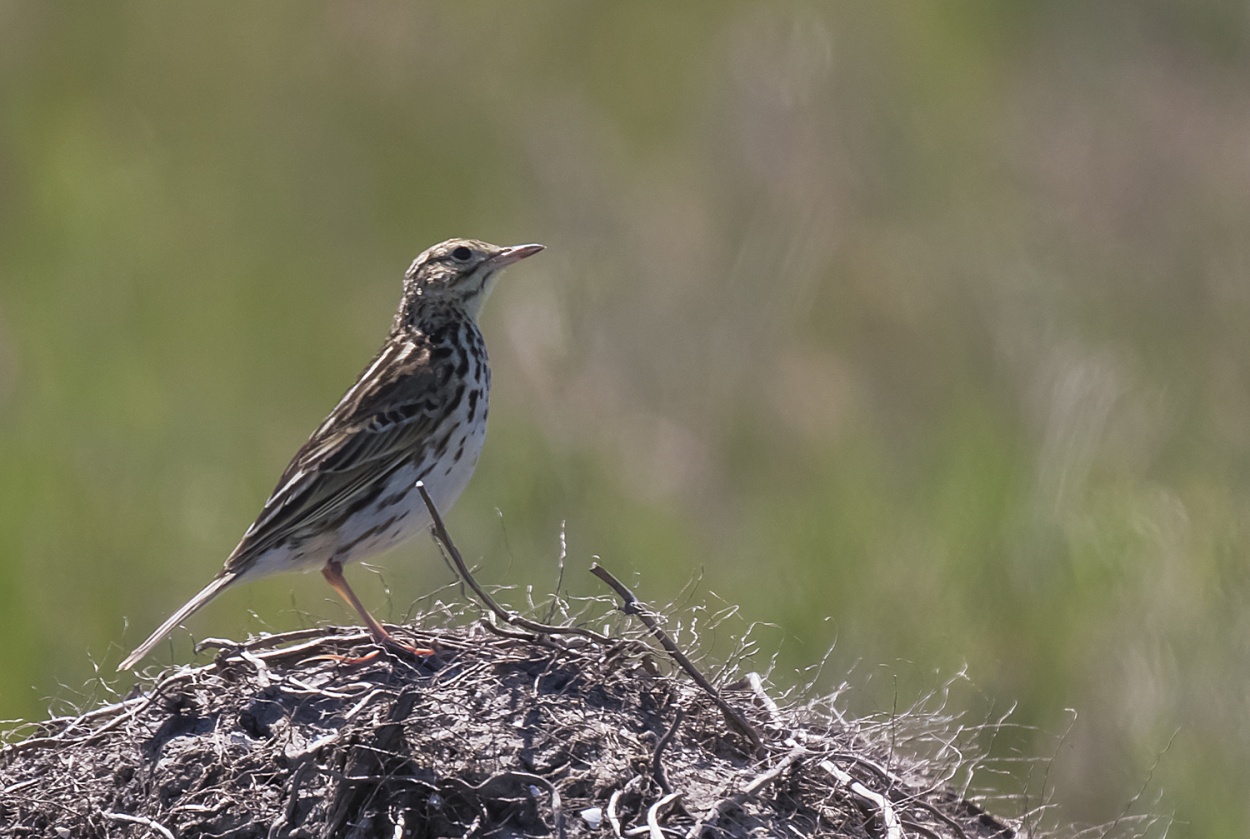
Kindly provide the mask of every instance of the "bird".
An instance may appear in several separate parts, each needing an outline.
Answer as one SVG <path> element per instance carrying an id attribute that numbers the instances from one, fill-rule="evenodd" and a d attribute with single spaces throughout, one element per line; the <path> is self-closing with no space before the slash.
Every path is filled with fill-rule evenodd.
<path id="1" fill-rule="evenodd" d="M 481 453 L 486 429 L 490 373 L 485 343 L 476 320 L 504 268 L 545 249 L 540 243 L 501 247 L 471 239 L 451 239 L 422 251 L 404 274 L 402 299 L 382 348 L 289 463 L 260 512 L 213 579 L 165 621 L 120 663 L 118 671 L 131 669 L 183 621 L 233 584 L 283 571 L 320 569 L 326 581 L 360 614 L 376 644 L 401 647 L 363 605 L 343 576 L 343 566 L 391 547 L 429 528 L 432 520 L 416 486 L 422 481 L 439 511 L 449 509 L 467 485 Z"/>

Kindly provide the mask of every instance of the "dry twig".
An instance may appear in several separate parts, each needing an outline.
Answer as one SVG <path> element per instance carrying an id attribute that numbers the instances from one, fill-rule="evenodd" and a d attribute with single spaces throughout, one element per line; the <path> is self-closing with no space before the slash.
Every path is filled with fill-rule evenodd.
<path id="1" fill-rule="evenodd" d="M 884 827 L 886 839 L 903 839 L 902 826 L 888 795 L 875 792 L 871 790 L 844 770 L 840 769 L 828 760 L 820 761 L 819 766 L 835 778 L 839 784 L 843 784 L 853 796 L 878 813 Z"/>
<path id="2" fill-rule="evenodd" d="M 733 706 L 729 704 L 659 625 L 652 612 L 637 597 L 632 591 L 598 563 L 593 563 L 590 571 L 614 590 L 623 599 L 621 610 L 627 614 L 637 615 L 672 658 L 718 706 L 731 726 L 750 741 L 754 750 L 759 751 L 763 746 L 763 741 L 752 725 Z"/>
<path id="3" fill-rule="evenodd" d="M 478 582 L 467 566 L 452 539 L 432 498 L 422 481 L 418 481 L 416 487 L 426 505 L 432 521 L 431 532 L 461 577 L 472 589 L 482 603 L 499 618 L 512 625 L 543 635 L 570 635 L 581 636 L 603 644 L 612 642 L 607 637 L 578 626 L 560 626 L 541 623 L 527 618 L 515 611 L 504 609 Z"/>

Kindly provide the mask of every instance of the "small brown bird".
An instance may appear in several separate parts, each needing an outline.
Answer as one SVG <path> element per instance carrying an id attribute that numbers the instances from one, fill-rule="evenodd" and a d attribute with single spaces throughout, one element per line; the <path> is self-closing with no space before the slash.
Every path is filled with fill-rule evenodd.
<path id="1" fill-rule="evenodd" d="M 380 351 L 292 460 L 256 519 L 213 580 L 161 625 L 120 664 L 119 671 L 133 667 L 176 626 L 231 584 L 277 572 L 320 567 L 328 583 L 358 612 L 379 644 L 396 644 L 360 602 L 342 574 L 342 566 L 390 547 L 426 529 L 432 521 L 415 485 L 422 480 L 440 511 L 448 509 L 463 491 L 477 463 L 485 437 L 490 377 L 486 347 L 475 319 L 503 268 L 544 249 L 538 243 L 503 248 L 474 240 L 453 239 L 431 247 L 416 258 L 405 275 L 403 295 L 388 337 Z"/>

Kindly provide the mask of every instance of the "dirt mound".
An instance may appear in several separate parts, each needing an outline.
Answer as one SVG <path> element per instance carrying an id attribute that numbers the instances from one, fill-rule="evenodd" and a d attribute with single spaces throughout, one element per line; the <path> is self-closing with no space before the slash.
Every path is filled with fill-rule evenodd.
<path id="1" fill-rule="evenodd" d="M 0 833 L 8 837 L 363 837 L 680 836 L 1013 837 L 1015 829 L 928 778 L 922 766 L 905 766 L 847 722 L 808 706 L 778 707 L 754 673 L 709 694 L 637 636 L 611 638 L 596 633 L 547 635 L 483 624 L 442 630 L 396 629 L 397 638 L 438 651 L 424 660 L 383 653 L 359 662 L 374 649 L 365 633 L 327 628 L 264 637 L 224 648 L 210 665 L 167 670 L 148 688 L 120 702 L 43 724 L 35 734 L 6 748 L 0 773 Z"/>

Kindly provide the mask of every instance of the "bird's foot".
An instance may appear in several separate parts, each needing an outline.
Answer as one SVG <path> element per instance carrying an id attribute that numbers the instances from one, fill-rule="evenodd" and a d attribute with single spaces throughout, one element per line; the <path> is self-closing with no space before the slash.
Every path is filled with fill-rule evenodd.
<path id="1" fill-rule="evenodd" d="M 329 660 L 344 665 L 357 665 L 367 663 L 375 659 L 385 650 L 404 658 L 421 661 L 436 654 L 435 650 L 429 648 L 415 647 L 398 641 L 388 635 L 385 639 L 377 641 L 378 647 L 360 656 L 341 654 L 326 654 L 317 657 L 323 660 Z"/>

